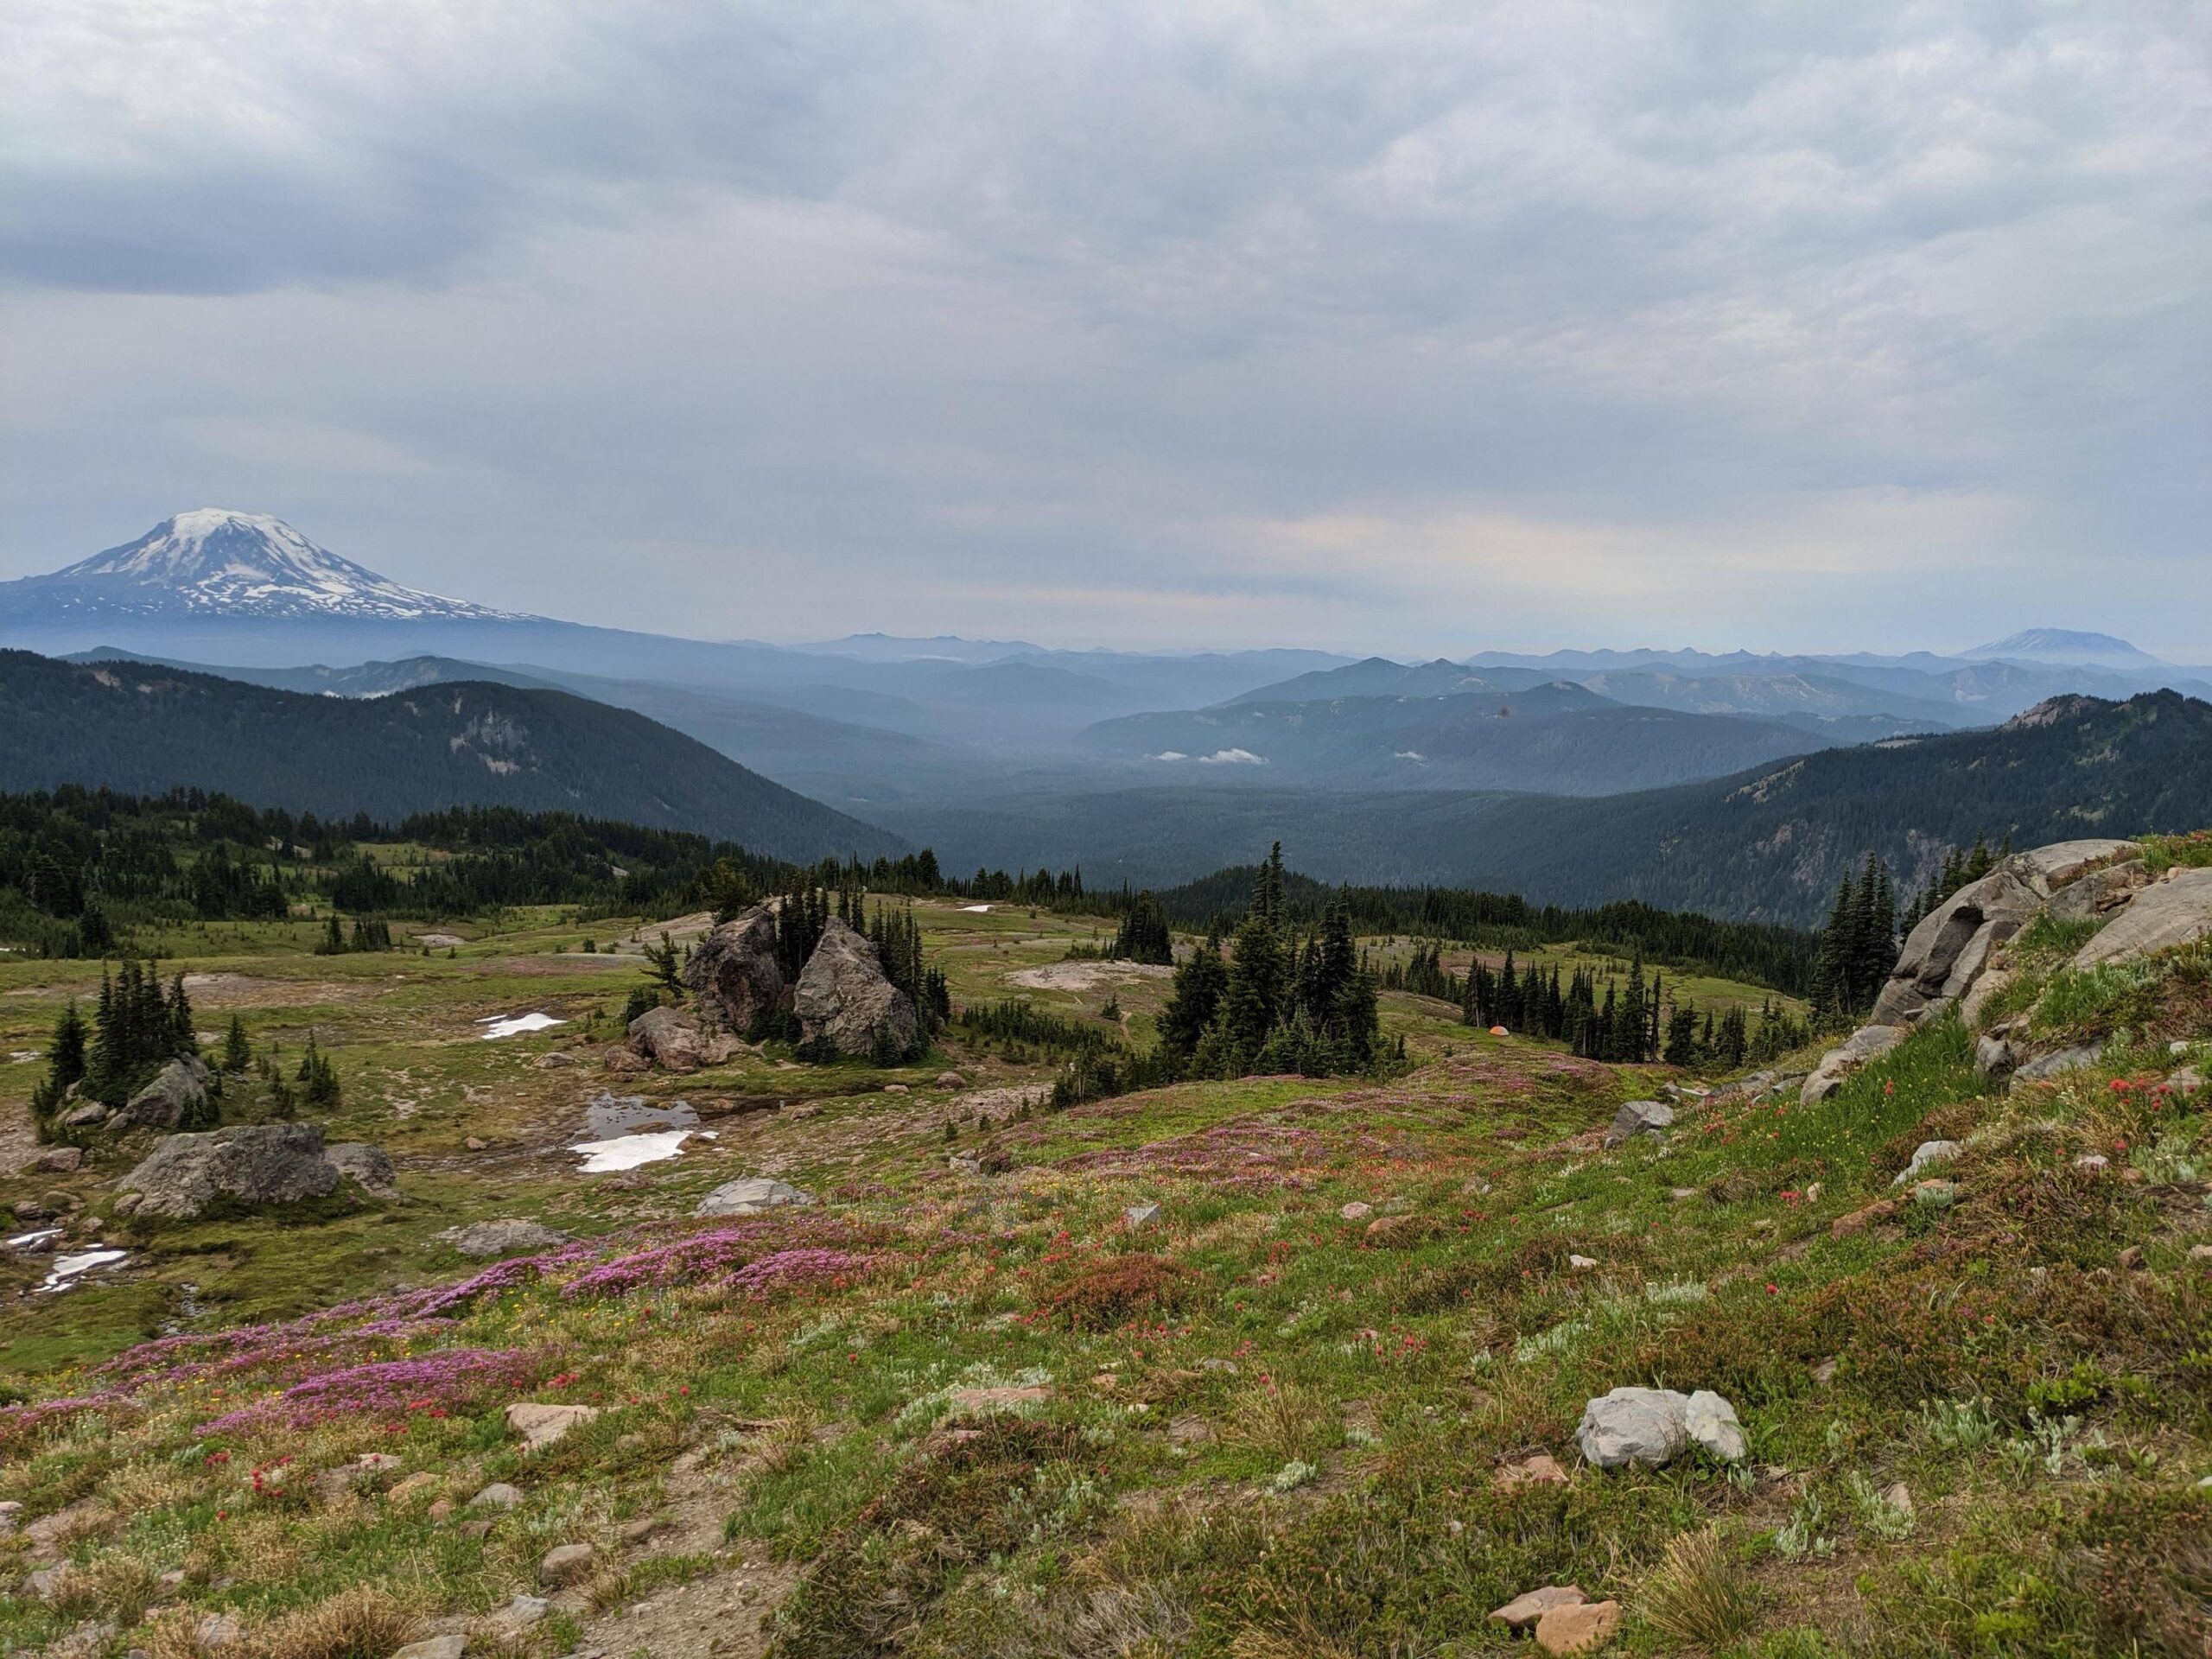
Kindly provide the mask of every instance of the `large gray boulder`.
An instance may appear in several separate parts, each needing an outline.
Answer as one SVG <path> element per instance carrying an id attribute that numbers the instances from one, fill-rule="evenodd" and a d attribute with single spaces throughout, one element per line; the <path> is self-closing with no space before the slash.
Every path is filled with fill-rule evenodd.
<path id="1" fill-rule="evenodd" d="M 194 1217 L 223 1198 L 252 1206 L 327 1197 L 336 1189 L 341 1173 L 325 1156 L 322 1130 L 314 1124 L 278 1123 L 168 1136 L 120 1184 L 142 1196 L 135 1215 L 183 1219 Z"/>
<path id="2" fill-rule="evenodd" d="M 884 976 L 874 946 L 865 937 L 840 919 L 831 918 L 799 979 L 793 1005 L 807 1041 L 825 1040 L 843 1054 L 865 1057 L 887 1046 L 902 1053 L 912 1048 L 919 1030 L 913 1002 Z"/>
<path id="3" fill-rule="evenodd" d="M 632 1050 L 670 1072 L 688 1073 L 703 1066 L 721 1064 L 738 1050 L 738 1041 L 725 1030 L 707 1028 L 700 1020 L 678 1007 L 661 1007 L 651 1009 L 631 1022 L 627 1029 Z"/>
<path id="4" fill-rule="evenodd" d="M 700 942 L 683 967 L 684 984 L 696 995 L 704 1016 L 741 1036 L 751 1032 L 781 1006 L 788 991 L 778 954 L 775 911 L 769 905 L 758 905 L 712 931 Z"/>
<path id="5" fill-rule="evenodd" d="M 136 1126 L 172 1130 L 194 1119 L 204 1109 L 214 1077 L 210 1068 L 197 1056 L 188 1055 L 169 1061 L 155 1078 L 136 1093 L 113 1116 L 111 1127 L 120 1129 Z"/>
<path id="6" fill-rule="evenodd" d="M 2140 889 L 2113 920 L 2075 954 L 2071 964 L 2078 968 L 2143 956 L 2212 936 L 2212 868 L 2172 869 L 2165 877 Z"/>

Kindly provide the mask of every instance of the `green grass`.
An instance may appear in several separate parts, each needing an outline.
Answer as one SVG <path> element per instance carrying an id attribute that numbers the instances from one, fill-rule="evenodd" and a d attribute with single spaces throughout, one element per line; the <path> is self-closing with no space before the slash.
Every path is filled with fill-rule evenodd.
<path id="1" fill-rule="evenodd" d="M 2173 1033 L 2212 1036 L 2185 957 L 2123 993 L 2061 975 L 2035 987 L 2056 1018 L 2133 1022 L 2112 1065 L 2010 1096 L 1985 1089 L 1958 1021 L 1925 1027 L 1826 1103 L 1686 1100 L 1674 1135 L 1604 1150 L 1594 1132 L 1673 1077 L 1467 1031 L 1422 998 L 1385 999 L 1417 1068 L 1404 1078 L 1191 1084 L 995 1126 L 1007 1172 L 982 1183 L 946 1170 L 944 1064 L 988 1087 L 1042 1073 L 955 1046 L 920 1067 L 785 1071 L 772 1054 L 617 1088 L 696 1101 L 771 1091 L 813 1112 L 716 1120 L 722 1138 L 627 1178 L 578 1178 L 560 1152 L 638 963 L 577 952 L 585 929 L 551 912 L 514 918 L 445 957 L 308 957 L 239 939 L 188 964 L 251 982 L 200 1007 L 203 1028 L 241 1007 L 257 1045 L 317 1035 L 346 1084 L 332 1135 L 378 1141 L 402 1157 L 404 1203 L 116 1230 L 142 1260 L 122 1279 L 0 1309 L 0 1363 L 35 1401 L 95 1394 L 112 1382 L 84 1367 L 175 1319 L 203 1332 L 472 1273 L 433 1235 L 466 1218 L 541 1213 L 613 1255 L 680 1239 L 702 1190 L 767 1165 L 825 1199 L 759 1224 L 761 1251 L 832 1245 L 870 1258 L 853 1278 L 741 1294 L 697 1275 L 604 1298 L 563 1297 L 559 1276 L 483 1299 L 443 1325 L 296 1362 L 278 1343 L 235 1374 L 149 1384 L 128 1402 L 0 1431 L 0 1494 L 41 1515 L 89 1497 L 113 1510 L 67 1551 L 94 1580 L 63 1611 L 22 1593 L 25 1552 L 0 1548 L 1 1640 L 34 1648 L 89 1617 L 130 1618 L 155 1576 L 181 1571 L 182 1608 L 233 1611 L 257 1635 L 372 1581 L 416 1611 L 481 1614 L 525 1589 L 553 1542 L 593 1541 L 613 1563 L 592 1596 L 611 1608 L 696 1578 L 736 1573 L 733 1554 L 620 1543 L 620 1525 L 667 1503 L 691 1466 L 715 1478 L 726 1547 L 802 1572 L 776 1630 L 782 1659 L 880 1651 L 890 1628 L 914 1656 L 1138 1653 L 1202 1659 L 1400 1653 L 1450 1659 L 1520 1651 L 1484 1615 L 1535 1584 L 1573 1581 L 1627 1606 L 1622 1650 L 1760 1656 L 2168 1654 L 2200 1634 L 2212 1433 L 2212 1294 L 2186 1251 L 2212 1230 L 2199 1188 L 2212 1135 L 2203 1107 L 2109 1087 Z M 599 1404 L 607 1414 L 547 1452 L 521 1453 L 488 1396 L 291 1428 L 208 1434 L 201 1426 L 308 1369 L 453 1346 L 537 1353 L 525 1397 Z M 1714 1389 L 1735 1403 L 1753 1446 L 1745 1471 L 1689 1457 L 1662 1471 L 1605 1475 L 1580 1465 L 1572 1435 L 1586 1400 L 1622 1383 Z M 1061 959 L 1081 923 L 926 906 L 924 925 L 963 999 L 1007 995 L 1012 972 Z M 6 963 L 0 1032 L 36 1039 L 83 965 Z M 1961 1139 L 1955 1203 L 1873 1211 L 1919 1140 Z M 497 1478 L 526 1494 L 480 1537 L 430 1511 Z M 956 1389 L 1038 1384 L 1050 1395 L 998 1416 L 950 1416 Z M 474 1021 L 532 1007 L 572 1021 L 543 1036 L 483 1043 Z M 1574 1472 L 1568 1485 L 1500 1489 L 1497 1469 L 1545 1450 Z M 400 1465 L 337 1497 L 313 1480 L 373 1449 Z M 40 1182 L 105 1208 L 123 1160 Z M 1104 989 L 1034 994 L 1056 1012 L 1088 1011 Z M 544 1629 L 535 1651 L 567 1652 L 574 1621 Z M 1162 1219 L 1133 1234 L 1123 1206 L 1159 1202 Z M 35 1066 L 0 1068 L 0 1088 L 26 1097 Z M 1900 1480 L 1914 1497 L 1910 1524 L 1880 1495 Z M 564 1046 L 587 1064 L 547 1071 L 537 1057 Z M 2089 1149 L 2113 1157 L 2105 1178 L 2075 1167 Z M 2128 1243 L 2145 1246 L 2148 1272 L 2115 1268 Z M 1156 1007 L 1158 981 L 1116 991 Z"/>

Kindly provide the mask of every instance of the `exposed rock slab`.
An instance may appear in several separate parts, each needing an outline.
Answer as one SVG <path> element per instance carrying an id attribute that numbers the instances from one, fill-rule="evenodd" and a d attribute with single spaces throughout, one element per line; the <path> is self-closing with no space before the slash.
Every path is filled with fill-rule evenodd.
<path id="1" fill-rule="evenodd" d="M 396 1169 L 390 1156 L 378 1147 L 365 1143 L 343 1143 L 326 1149 L 325 1157 L 342 1178 L 353 1179 L 365 1191 L 376 1196 L 389 1196 L 396 1192 Z"/>
<path id="2" fill-rule="evenodd" d="M 2212 868 L 2180 868 L 2139 892 L 2109 924 L 2075 954 L 2070 965 L 2079 968 L 2145 955 L 2212 937 Z"/>
<path id="3" fill-rule="evenodd" d="M 533 1448 L 557 1442 L 574 1427 L 594 1421 L 601 1414 L 600 1408 L 588 1405 L 535 1402 L 515 1402 L 505 1408 L 505 1417 L 509 1431 L 520 1436 L 528 1446 Z"/>

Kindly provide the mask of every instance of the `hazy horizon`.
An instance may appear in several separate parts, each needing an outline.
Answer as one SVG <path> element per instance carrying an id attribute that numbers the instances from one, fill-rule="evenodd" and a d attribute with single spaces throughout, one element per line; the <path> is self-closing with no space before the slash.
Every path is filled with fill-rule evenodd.
<path id="1" fill-rule="evenodd" d="M 697 638 L 809 642 L 873 631 L 1154 650 L 1291 645 L 1402 658 L 1688 641 L 1704 651 L 1955 652 L 2033 626 L 2108 632 L 2180 665 L 2212 659 L 2212 11 L 2139 0 L 2097 8 L 1884 4 L 1832 16 L 1727 7 L 1036 8 L 333 4 L 307 17 L 219 3 L 82 5 L 32 0 L 0 76 L 13 118 L 0 283 L 10 357 L 0 579 L 57 569 L 207 502 L 279 516 L 324 546 L 410 586 L 508 608 Z"/>

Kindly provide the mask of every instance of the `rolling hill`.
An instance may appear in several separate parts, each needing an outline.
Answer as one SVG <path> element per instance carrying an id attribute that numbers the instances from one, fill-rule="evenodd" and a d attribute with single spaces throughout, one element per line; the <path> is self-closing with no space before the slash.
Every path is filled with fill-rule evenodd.
<path id="1" fill-rule="evenodd" d="M 220 791 L 247 801 L 343 818 L 363 811 L 383 820 L 461 804 L 563 810 L 732 839 L 754 850 L 799 860 L 904 851 L 900 839 L 768 780 L 691 738 L 634 713 L 556 690 L 462 680 L 361 699 L 270 689 L 199 673 L 119 661 L 77 664 L 11 651 L 0 652 L 0 790 L 23 791 L 71 782 L 149 794 L 182 785 Z"/>

